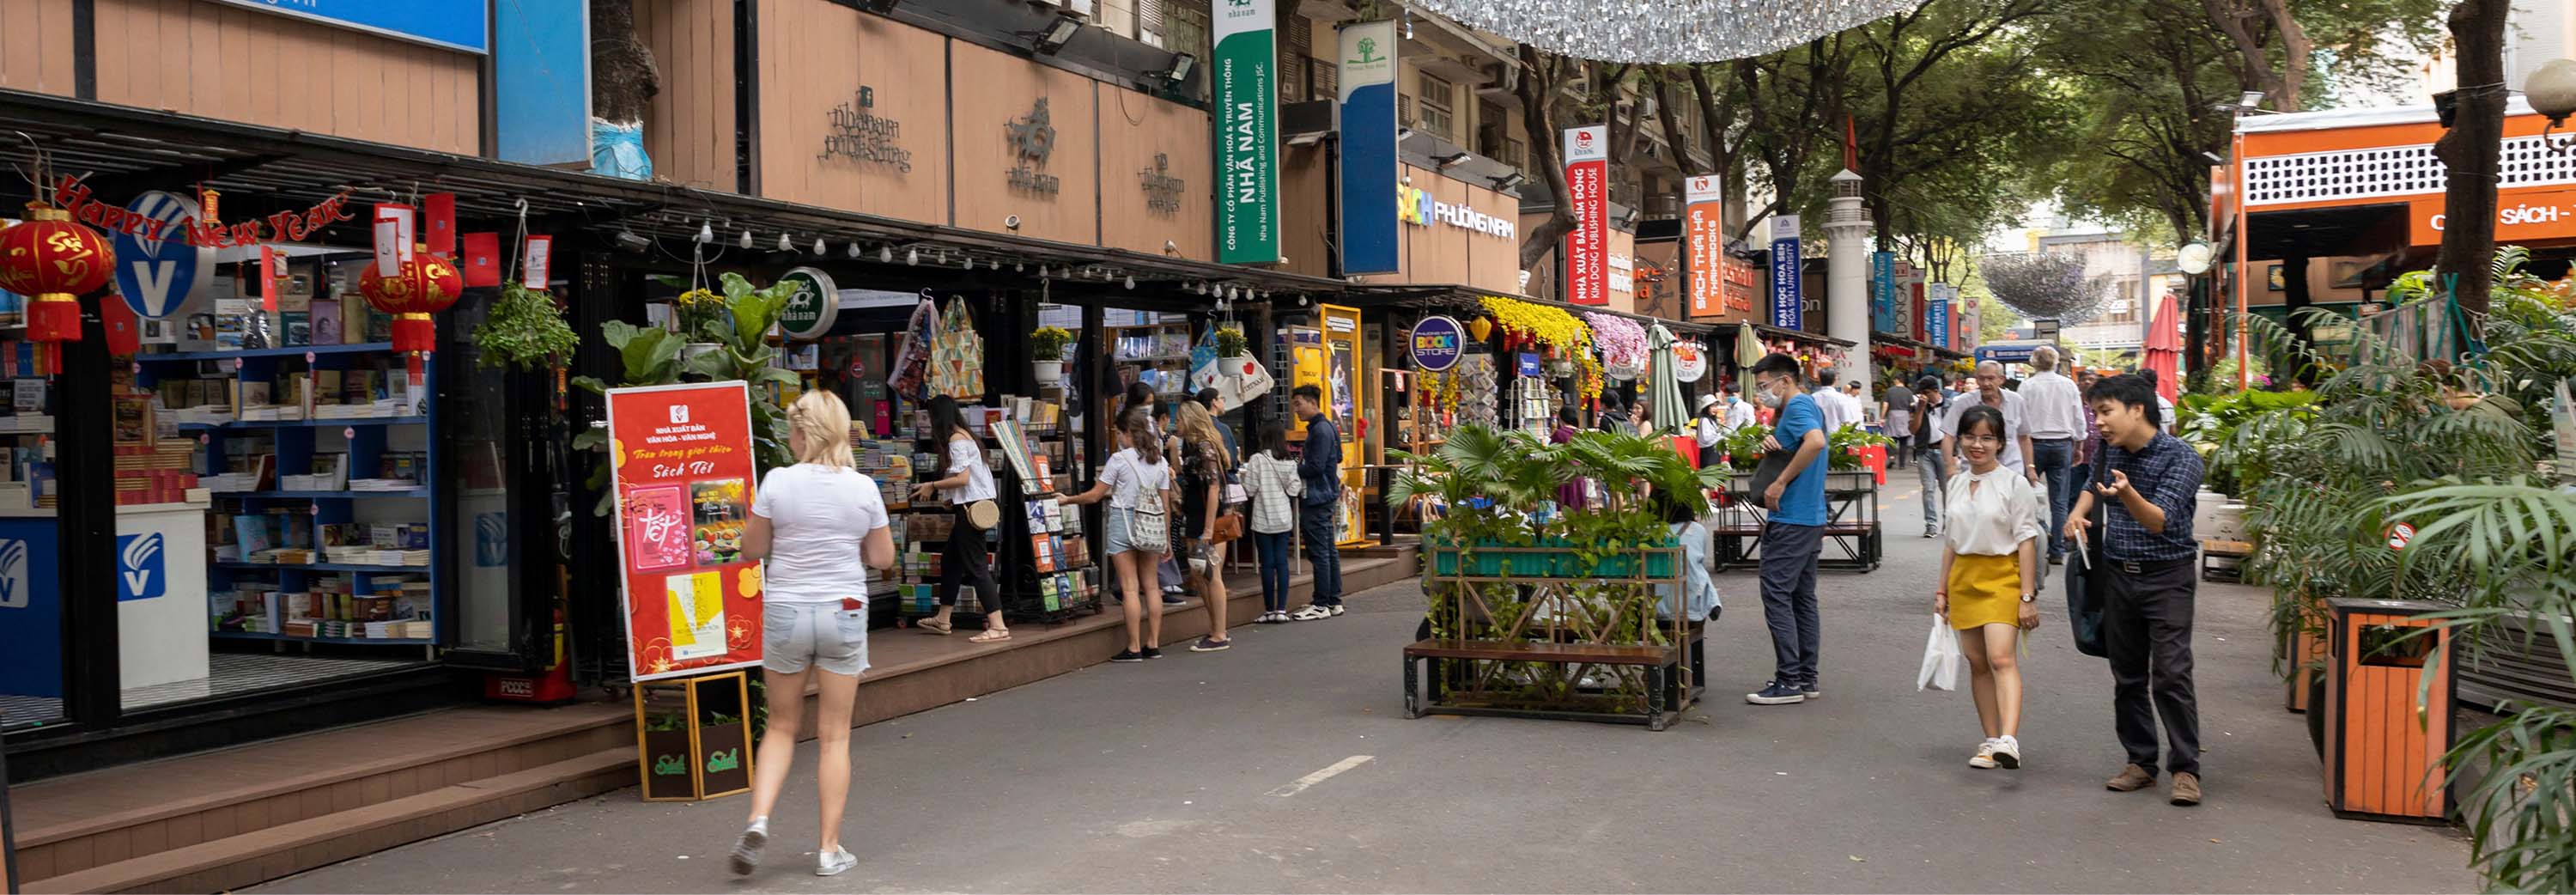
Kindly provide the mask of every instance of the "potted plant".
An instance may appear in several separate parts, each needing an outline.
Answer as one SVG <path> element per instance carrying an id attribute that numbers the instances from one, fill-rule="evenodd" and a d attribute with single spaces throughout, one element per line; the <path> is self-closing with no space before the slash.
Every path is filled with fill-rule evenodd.
<path id="1" fill-rule="evenodd" d="M 647 799 L 693 799 L 696 795 L 695 777 L 692 773 L 692 755 L 687 719 L 682 713 L 667 713 L 650 714 L 645 723 L 641 744 L 645 766 L 644 794 Z"/>
<path id="2" fill-rule="evenodd" d="M 499 299 L 494 302 L 484 320 L 472 333 L 479 352 L 479 365 L 487 367 L 511 366 L 524 371 L 552 366 L 556 360 L 569 355 L 578 347 L 578 337 L 563 319 L 559 306 L 546 291 L 529 289 L 513 279 L 503 284 Z"/>
<path id="3" fill-rule="evenodd" d="M 710 712 L 699 730 L 697 762 L 703 777 L 704 796 L 712 797 L 749 789 L 751 785 L 751 748 L 747 726 L 739 715 L 721 712 Z"/>
<path id="4" fill-rule="evenodd" d="M 1063 349 L 1073 340 L 1072 333 L 1064 328 L 1052 326 L 1041 326 L 1031 333 L 1032 361 L 1033 376 L 1040 385 L 1054 385 L 1062 380 Z"/>
<path id="5" fill-rule="evenodd" d="M 681 293 L 673 302 L 674 321 L 684 342 L 680 357 L 684 366 L 696 357 L 711 354 L 721 349 L 724 340 L 719 331 L 727 316 L 726 297 L 704 288 L 692 288 Z"/>
<path id="6" fill-rule="evenodd" d="M 1218 358 L 1224 359 L 1242 356 L 1248 353 L 1250 349 L 1249 342 L 1238 325 L 1225 325 L 1215 330 L 1215 340 Z"/>

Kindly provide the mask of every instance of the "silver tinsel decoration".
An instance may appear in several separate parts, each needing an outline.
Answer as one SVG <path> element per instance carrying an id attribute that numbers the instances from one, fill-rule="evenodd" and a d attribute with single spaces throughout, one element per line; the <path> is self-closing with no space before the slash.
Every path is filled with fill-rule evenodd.
<path id="1" fill-rule="evenodd" d="M 1774 52 L 1920 5 L 1921 0 L 1620 0 L 1609 4 L 1572 0 L 1417 0 L 1416 5 L 1470 26 L 1561 55 L 1608 62 L 1656 64 L 1723 61 Z"/>
<path id="2" fill-rule="evenodd" d="M 2112 294 L 2110 276 L 2087 277 L 2085 257 L 2070 253 L 2012 253 L 1980 257 L 1977 269 L 1994 297 L 2012 311 L 2028 319 L 2057 319 L 2066 325 L 2080 324 L 2097 316 Z"/>

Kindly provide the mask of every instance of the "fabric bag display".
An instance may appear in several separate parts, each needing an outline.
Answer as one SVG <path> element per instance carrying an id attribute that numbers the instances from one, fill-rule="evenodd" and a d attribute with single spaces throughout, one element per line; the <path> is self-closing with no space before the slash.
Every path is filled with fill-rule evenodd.
<path id="1" fill-rule="evenodd" d="M 1171 546 L 1171 525 L 1168 510 L 1160 495 L 1162 484 L 1158 482 L 1155 487 L 1147 488 L 1140 479 L 1134 486 L 1135 493 L 1129 500 L 1130 505 L 1126 510 L 1128 522 L 1129 542 L 1132 549 L 1148 553 L 1168 554 Z"/>
<path id="2" fill-rule="evenodd" d="M 894 394 L 909 399 L 920 397 L 928 383 L 931 356 L 939 336 L 937 308 L 931 300 L 924 298 L 916 306 L 908 322 L 887 378 L 887 384 Z"/>
<path id="3" fill-rule="evenodd" d="M 1955 691 L 1959 666 L 1964 660 L 1960 649 L 1956 632 L 1941 614 L 1935 613 L 1927 646 L 1918 676 L 1918 692 L 1927 688 L 1945 691 Z"/>
<path id="4" fill-rule="evenodd" d="M 947 395 L 963 401 L 980 401 L 985 394 L 983 341 L 974 328 L 971 316 L 962 297 L 952 297 L 940 317 L 930 359 L 930 388 L 933 395 Z"/>

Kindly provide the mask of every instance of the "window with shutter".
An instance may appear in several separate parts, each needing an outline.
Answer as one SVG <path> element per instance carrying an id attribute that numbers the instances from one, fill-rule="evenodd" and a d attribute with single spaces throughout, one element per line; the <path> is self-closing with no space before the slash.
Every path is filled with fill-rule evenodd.
<path id="1" fill-rule="evenodd" d="M 1419 120 L 1418 129 L 1448 139 L 1453 136 L 1455 87 L 1448 82 L 1428 74 L 1418 74 L 1417 84 Z"/>
<path id="2" fill-rule="evenodd" d="M 1400 126 L 1408 128 L 1416 127 L 1413 109 L 1413 97 L 1399 93 L 1397 100 L 1397 120 Z"/>
<path id="3" fill-rule="evenodd" d="M 1139 41 L 1152 46 L 1167 47 L 1166 34 L 1168 26 L 1164 10 L 1164 0 L 1133 0 Z"/>
<path id="4" fill-rule="evenodd" d="M 1308 70 L 1311 96 L 1316 99 L 1338 99 L 1338 64 L 1321 59 L 1310 58 Z"/>

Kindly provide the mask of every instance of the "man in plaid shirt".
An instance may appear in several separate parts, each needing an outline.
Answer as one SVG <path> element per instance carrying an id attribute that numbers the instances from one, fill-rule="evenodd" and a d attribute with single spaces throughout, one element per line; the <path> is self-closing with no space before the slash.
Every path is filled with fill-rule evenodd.
<path id="1" fill-rule="evenodd" d="M 2201 799 L 2197 715 L 2192 676 L 2191 630 L 2197 579 L 2192 522 L 2204 464 L 2192 447 L 2164 431 L 2154 386 L 2139 376 L 2123 375 L 2101 380 L 2088 392 L 2104 442 L 2097 461 L 2107 467 L 2072 510 L 2063 533 L 2080 546 L 2092 526 L 2086 517 L 2096 501 L 2106 504 L 2104 546 L 2109 586 L 2103 621 L 2105 645 L 2115 684 L 2115 724 L 2129 764 L 2105 783 L 2113 791 L 2136 791 L 2154 783 L 2159 749 L 2155 729 L 2160 719 L 2166 736 L 2164 768 L 2173 775 L 2169 800 L 2176 805 L 2197 805 Z"/>

